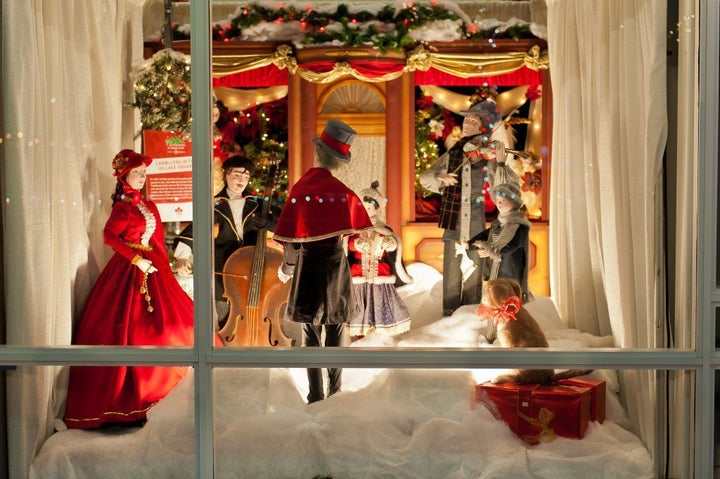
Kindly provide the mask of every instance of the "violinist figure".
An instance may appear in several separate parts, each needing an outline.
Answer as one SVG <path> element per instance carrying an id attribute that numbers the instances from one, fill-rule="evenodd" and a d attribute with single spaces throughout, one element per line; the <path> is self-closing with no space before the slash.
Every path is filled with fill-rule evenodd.
<path id="1" fill-rule="evenodd" d="M 357 306 L 352 299 L 352 283 L 349 265 L 343 246 L 343 235 L 351 234 L 372 227 L 372 223 L 358 195 L 330 173 L 351 160 L 350 147 L 357 134 L 350 126 L 336 119 L 329 119 L 320 137 L 314 138 L 314 167 L 309 169 L 290 190 L 287 202 L 279 218 L 273 238 L 284 245 L 283 259 L 277 275 L 284 282 L 292 280 L 286 315 L 288 320 L 303 324 L 302 343 L 303 347 L 336 347 L 342 345 L 345 323 L 357 314 Z M 326 398 L 321 368 L 308 368 L 309 387 L 308 404 Z M 329 397 L 341 389 L 341 368 L 329 368 Z"/>
<path id="2" fill-rule="evenodd" d="M 462 138 L 456 143 L 420 176 L 419 181 L 428 190 L 442 194 L 439 227 L 444 229 L 443 286 L 443 314 L 448 317 L 461 305 L 480 303 L 482 294 L 481 260 L 476 250 L 468 248 L 468 240 L 486 229 L 485 210 L 485 194 L 490 185 L 504 183 L 520 184 L 517 175 L 506 163 L 505 143 L 493 140 L 493 133 L 504 126 L 496 103 L 488 98 L 472 105 L 469 109 L 460 112 L 464 117 L 462 128 Z"/>
<path id="3" fill-rule="evenodd" d="M 228 318 L 230 307 L 225 294 L 222 273 L 226 261 L 239 247 L 255 245 L 259 229 L 272 227 L 272 216 L 264 219 L 260 214 L 260 205 L 255 197 L 247 195 L 246 188 L 251 178 L 255 173 L 255 166 L 252 161 L 242 155 L 234 155 L 223 162 L 224 188 L 215 196 L 214 209 L 214 224 L 213 231 L 215 250 L 214 269 L 215 273 L 215 304 L 218 328 L 222 328 Z M 177 271 L 180 276 L 189 276 L 192 271 L 192 253 L 193 237 L 192 222 L 176 237 L 174 244 Z"/>

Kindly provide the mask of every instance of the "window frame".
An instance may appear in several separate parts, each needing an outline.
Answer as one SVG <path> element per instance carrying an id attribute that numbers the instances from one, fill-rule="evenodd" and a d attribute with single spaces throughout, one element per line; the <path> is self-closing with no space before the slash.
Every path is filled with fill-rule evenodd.
<path id="1" fill-rule="evenodd" d="M 0 364 L 10 366 L 101 365 L 156 365 L 191 366 L 195 369 L 194 380 L 196 477 L 214 477 L 212 370 L 221 367 L 263 368 L 276 367 L 325 367 L 331 364 L 348 368 L 384 367 L 389 368 L 431 368 L 435 369 L 513 367 L 591 367 L 657 370 L 691 370 L 695 372 L 694 477 L 712 477 L 715 441 L 713 428 L 714 412 L 715 377 L 720 368 L 720 351 L 715 348 L 715 317 L 720 305 L 720 289 L 717 285 L 718 225 L 717 211 L 718 191 L 718 83 L 719 71 L 715 60 L 720 54 L 720 3 L 699 0 L 699 64 L 698 117 L 700 126 L 697 139 L 698 153 L 698 187 L 697 216 L 698 224 L 696 349 L 601 349 L 590 351 L 489 350 L 428 348 L 407 350 L 347 348 L 332 349 L 294 348 L 275 350 L 259 348 L 235 349 L 213 349 L 212 344 L 212 321 L 195 321 L 195 343 L 193 348 L 113 347 L 75 346 L 59 347 L 0 346 Z M 212 202 L 211 153 L 211 75 L 210 0 L 192 0 L 191 5 L 192 106 L 194 227 L 196 233 L 195 276 L 206 280 L 195 281 L 195 318 L 212 318 L 212 262 L 211 218 L 198 212 L 211 210 Z M 661 470 L 656 456 L 656 472 Z"/>

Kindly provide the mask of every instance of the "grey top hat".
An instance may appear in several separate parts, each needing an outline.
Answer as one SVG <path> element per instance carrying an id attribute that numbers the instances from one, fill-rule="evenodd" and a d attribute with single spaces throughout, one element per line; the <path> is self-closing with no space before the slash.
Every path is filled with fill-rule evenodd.
<path id="1" fill-rule="evenodd" d="M 512 203 L 515 209 L 519 208 L 523 203 L 522 194 L 519 186 L 514 183 L 505 183 L 493 186 L 490 190 L 491 197 L 502 196 Z"/>
<path id="2" fill-rule="evenodd" d="M 459 112 L 462 116 L 473 115 L 479 115 L 485 124 L 493 130 L 500 124 L 501 117 L 498 106 L 495 102 L 488 100 L 484 100 L 473 105 L 467 110 L 463 110 Z"/>
<path id="3" fill-rule="evenodd" d="M 316 144 L 320 145 L 326 152 L 335 157 L 349 162 L 351 158 L 350 147 L 357 136 L 357 132 L 344 122 L 336 119 L 328 119 L 320 137 L 314 137 L 312 141 Z"/>

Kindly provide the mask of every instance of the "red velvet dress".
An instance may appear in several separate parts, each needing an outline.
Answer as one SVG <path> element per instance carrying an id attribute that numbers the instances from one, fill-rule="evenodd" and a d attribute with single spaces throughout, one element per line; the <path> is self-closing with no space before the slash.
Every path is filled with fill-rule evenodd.
<path id="1" fill-rule="evenodd" d="M 178 284 L 171 271 L 158 210 L 152 202 L 142 201 L 136 205 L 126 201 L 119 201 L 114 205 L 104 230 L 105 243 L 113 248 L 115 252 L 98 279 L 89 297 L 82 316 L 77 326 L 73 343 L 79 345 L 158 345 L 191 346 L 193 342 L 193 302 Z M 148 409 L 165 396 L 186 374 L 188 367 L 126 366 L 77 366 L 70 369 L 65 422 L 68 428 L 96 428 L 105 423 L 126 423 L 144 419 Z M 151 261 L 158 271 L 146 276 L 131 260 L 138 254 Z M 147 294 L 141 291 L 146 282 Z"/>

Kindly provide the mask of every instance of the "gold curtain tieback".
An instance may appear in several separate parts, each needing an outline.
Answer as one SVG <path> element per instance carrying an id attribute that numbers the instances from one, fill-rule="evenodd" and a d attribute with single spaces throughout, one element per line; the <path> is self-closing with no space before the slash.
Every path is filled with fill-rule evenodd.
<path id="1" fill-rule="evenodd" d="M 280 45 L 272 55 L 271 60 L 274 65 L 279 69 L 287 69 L 289 73 L 294 74 L 297 72 L 298 67 L 296 58 L 292 54 L 292 48 L 288 45 Z"/>
<path id="2" fill-rule="evenodd" d="M 542 69 L 549 69 L 549 61 L 547 49 L 541 52 L 539 45 L 534 45 L 526 54 L 523 60 L 524 65 L 531 70 L 538 71 Z"/>
<path id="3" fill-rule="evenodd" d="M 406 62 L 406 71 L 425 71 L 429 70 L 432 66 L 433 61 L 430 54 L 427 49 L 425 49 L 423 45 L 419 45 L 408 54 Z"/>

